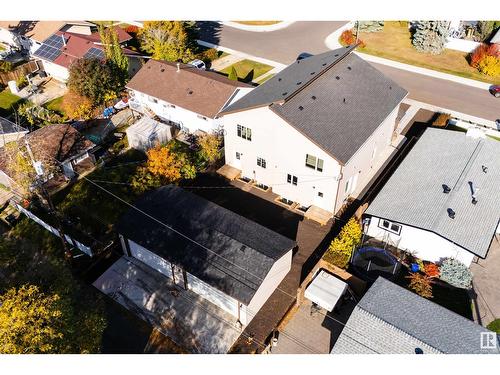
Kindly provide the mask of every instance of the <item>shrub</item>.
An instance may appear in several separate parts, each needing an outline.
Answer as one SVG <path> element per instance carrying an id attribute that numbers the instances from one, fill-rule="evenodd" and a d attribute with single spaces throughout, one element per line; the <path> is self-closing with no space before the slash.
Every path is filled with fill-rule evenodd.
<path id="1" fill-rule="evenodd" d="M 486 56 L 479 62 L 478 67 L 479 72 L 486 75 L 496 77 L 500 76 L 500 58 L 487 55 L 489 56 Z"/>
<path id="2" fill-rule="evenodd" d="M 139 30 L 138 26 L 130 25 L 125 28 L 125 31 L 130 34 L 137 34 Z"/>
<path id="3" fill-rule="evenodd" d="M 232 66 L 231 69 L 230 73 L 228 77 L 231 80 L 237 81 L 238 79 L 237 71 L 236 70 L 234 66 Z"/>
<path id="4" fill-rule="evenodd" d="M 204 51 L 200 54 L 200 59 L 206 62 L 210 62 L 217 59 L 218 57 L 218 52 L 215 48 L 211 48 Z"/>
<path id="5" fill-rule="evenodd" d="M 424 271 L 426 275 L 430 278 L 432 278 L 439 277 L 440 273 L 439 268 L 436 264 L 432 263 L 429 263 L 424 266 Z"/>
<path id="6" fill-rule="evenodd" d="M 489 323 L 486 327 L 488 329 L 499 334 L 500 334 L 500 319 L 497 319 Z"/>
<path id="7" fill-rule="evenodd" d="M 354 44 L 356 41 L 356 39 L 354 35 L 352 30 L 348 29 L 350 30 L 347 30 L 343 31 L 339 39 L 339 41 L 341 44 L 341 45 L 345 46 Z"/>
<path id="8" fill-rule="evenodd" d="M 492 56 L 500 58 L 500 48 L 495 44 L 489 45 L 482 43 L 469 55 L 469 62 L 471 66 L 477 69 L 479 67 L 479 63 L 487 56 Z"/>
<path id="9" fill-rule="evenodd" d="M 11 72 L 13 69 L 13 64 L 10 62 L 2 60 L 0 60 L 0 72 L 5 72 L 3 73 Z"/>
<path id="10" fill-rule="evenodd" d="M 410 280 L 408 286 L 410 290 L 414 291 L 414 292 L 422 297 L 427 298 L 433 298 L 431 280 L 428 276 L 418 273 L 414 273 L 406 277 Z"/>
<path id="11" fill-rule="evenodd" d="M 21 89 L 27 85 L 28 83 L 27 78 L 23 75 L 22 75 L 18 78 L 16 79 L 16 83 L 19 89 Z"/>
<path id="12" fill-rule="evenodd" d="M 432 54 L 439 54 L 444 51 L 448 32 L 447 23 L 444 21 L 419 21 L 415 23 L 415 30 L 412 36 L 412 43 L 417 51 Z"/>
<path id="13" fill-rule="evenodd" d="M 450 119 L 451 119 L 451 116 L 448 114 L 444 113 L 440 113 L 436 119 L 434 121 L 432 125 L 438 127 L 445 127 Z"/>
<path id="14" fill-rule="evenodd" d="M 323 258 L 326 261 L 340 268 L 347 268 L 350 258 L 355 247 L 361 243 L 361 238 L 362 232 L 360 224 L 352 217 L 342 229 L 339 234 L 331 243 Z"/>
<path id="15" fill-rule="evenodd" d="M 472 274 L 468 268 L 464 264 L 457 260 L 452 258 L 447 258 L 443 260 L 440 269 L 441 274 L 440 279 L 455 287 L 467 289 L 471 288 L 472 278 Z"/>

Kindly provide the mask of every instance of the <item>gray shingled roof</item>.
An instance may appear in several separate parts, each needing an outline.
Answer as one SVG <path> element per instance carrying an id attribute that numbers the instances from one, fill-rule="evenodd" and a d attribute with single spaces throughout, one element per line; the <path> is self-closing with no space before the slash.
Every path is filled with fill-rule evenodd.
<path id="1" fill-rule="evenodd" d="M 428 128 L 367 209 L 367 214 L 431 231 L 453 242 L 476 255 L 485 258 L 500 219 L 500 142 L 489 139 L 472 138 L 461 132 Z M 472 196 L 470 182 L 476 191 L 477 203 L 472 205 Z M 452 189 L 448 194 L 443 193 L 443 183 Z M 450 207 L 455 213 L 455 219 L 450 218 L 447 211 Z M 485 173 L 483 166 L 488 167 Z"/>
<path id="2" fill-rule="evenodd" d="M 222 114 L 230 113 L 268 105 L 278 115 L 342 164 L 345 164 L 366 141 L 408 93 L 368 63 L 356 55 L 351 53 L 355 47 L 351 46 L 331 51 L 295 62 L 266 82 L 224 110 Z"/>
<path id="3" fill-rule="evenodd" d="M 0 117 L 0 134 L 7 134 L 21 132 L 26 132 L 28 131 L 24 128 L 15 124 L 6 118 Z"/>
<path id="4" fill-rule="evenodd" d="M 332 350 L 332 354 L 368 354 L 372 353 L 395 354 L 415 354 L 415 349 L 420 348 L 425 353 L 468 354 L 500 354 L 498 344 L 496 349 L 481 349 L 481 333 L 490 331 L 461 316 L 415 294 L 383 278 L 379 277 L 361 300 L 354 310 Z"/>
<path id="5" fill-rule="evenodd" d="M 169 185 L 160 188 L 146 195 L 137 202 L 135 206 L 160 221 L 160 223 L 132 208 L 120 220 L 117 226 L 118 232 L 154 253 L 171 262 L 180 266 L 188 272 L 214 287 L 242 302 L 248 304 L 275 262 L 285 254 L 296 246 L 295 242 L 260 225 L 185 190 L 176 186 Z M 189 240 L 161 224 L 167 225 L 198 243 Z"/>

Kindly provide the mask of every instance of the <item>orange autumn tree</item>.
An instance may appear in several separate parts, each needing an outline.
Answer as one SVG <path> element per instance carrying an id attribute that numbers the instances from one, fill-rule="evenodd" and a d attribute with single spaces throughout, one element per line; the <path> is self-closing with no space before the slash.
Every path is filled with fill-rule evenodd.
<path id="1" fill-rule="evenodd" d="M 170 149 L 169 147 L 163 147 L 157 144 L 157 146 L 147 151 L 147 155 L 148 159 L 146 165 L 149 172 L 164 179 L 167 183 L 176 181 L 181 178 L 181 170 L 182 166 L 181 161 Z"/>

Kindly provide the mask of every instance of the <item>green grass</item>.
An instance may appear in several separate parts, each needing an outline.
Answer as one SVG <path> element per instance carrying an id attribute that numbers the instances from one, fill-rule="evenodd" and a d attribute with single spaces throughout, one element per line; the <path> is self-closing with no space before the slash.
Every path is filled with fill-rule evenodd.
<path id="1" fill-rule="evenodd" d="M 221 73 L 229 75 L 233 66 L 235 68 L 238 76 L 238 80 L 244 82 L 250 82 L 254 80 L 258 77 L 274 68 L 269 65 L 264 64 L 251 60 L 245 59 L 234 64 L 222 70 Z"/>
<path id="2" fill-rule="evenodd" d="M 500 77 L 492 77 L 481 74 L 474 68 L 469 65 L 467 59 L 467 53 L 449 49 L 438 55 L 427 54 L 419 52 L 412 46 L 410 33 L 407 27 L 396 22 L 385 22 L 384 30 L 380 32 L 364 33 L 360 32 L 360 39 L 366 44 L 366 48 L 358 48 L 359 52 L 365 53 L 412 65 L 439 71 L 450 74 L 495 84 L 500 84 Z"/>
<path id="3" fill-rule="evenodd" d="M 44 107 L 59 114 L 65 117 L 65 113 L 63 107 L 63 103 L 64 95 L 60 97 L 56 98 L 44 104 Z"/>
<path id="4" fill-rule="evenodd" d="M 486 328 L 492 331 L 500 334 L 500 319 L 497 319 L 488 324 Z"/>
<path id="5" fill-rule="evenodd" d="M 13 94 L 7 89 L 3 90 L 5 91 L 0 92 L 0 116 L 5 116 L 10 115 L 13 111 L 13 107 L 14 107 L 18 104 L 20 104 L 23 100 L 22 98 L 18 96 Z"/>
<path id="6" fill-rule="evenodd" d="M 256 83 L 260 85 L 267 81 L 268 80 L 275 76 L 275 74 L 270 74 L 265 77 L 261 79 L 256 81 Z"/>

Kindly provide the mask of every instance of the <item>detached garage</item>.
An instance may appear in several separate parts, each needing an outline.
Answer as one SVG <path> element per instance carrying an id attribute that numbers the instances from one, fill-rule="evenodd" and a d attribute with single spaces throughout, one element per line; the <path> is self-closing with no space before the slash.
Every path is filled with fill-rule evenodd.
<path id="1" fill-rule="evenodd" d="M 123 216 L 117 226 L 124 253 L 141 261 L 156 271 L 170 277 L 179 287 L 191 290 L 208 301 L 232 315 L 243 325 L 247 325 L 273 292 L 291 268 L 292 252 L 297 243 L 285 237 L 181 188 L 170 185 L 158 189 L 146 195 L 135 204 L 138 209 L 132 209 Z"/>

